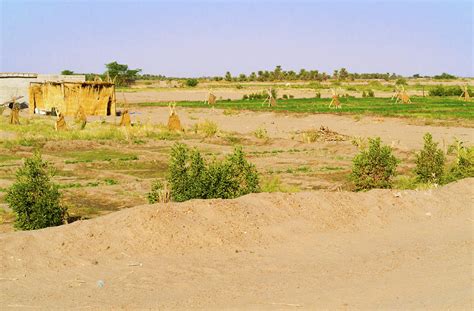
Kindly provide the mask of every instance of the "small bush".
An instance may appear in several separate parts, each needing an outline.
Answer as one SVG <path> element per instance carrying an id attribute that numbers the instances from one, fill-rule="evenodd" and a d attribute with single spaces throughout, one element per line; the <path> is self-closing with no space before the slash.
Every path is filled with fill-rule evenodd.
<path id="1" fill-rule="evenodd" d="M 321 93 L 320 92 L 316 92 L 315 95 L 316 98 L 321 98 Z"/>
<path id="2" fill-rule="evenodd" d="M 197 150 L 191 150 L 185 145 L 177 143 L 172 148 L 168 180 L 170 185 L 171 197 L 174 201 L 180 202 L 197 198 L 201 199 L 222 198 L 226 199 L 238 197 L 250 193 L 260 191 L 259 180 L 258 174 L 254 165 L 246 161 L 241 148 L 235 148 L 233 153 L 225 159 L 221 161 L 214 161 L 207 164 Z"/>
<path id="3" fill-rule="evenodd" d="M 268 96 L 269 95 L 265 92 L 262 92 L 258 93 L 251 93 L 247 95 L 246 94 L 246 98 L 245 98 L 245 94 L 243 99 L 254 100 L 263 100 L 267 98 Z"/>
<path id="4" fill-rule="evenodd" d="M 446 175 L 446 182 L 450 182 L 461 179 L 470 177 L 474 177 L 474 147 L 468 147 L 464 146 L 463 142 L 457 139 L 454 144 L 449 147 L 448 152 L 455 154 L 455 161 L 449 167 Z"/>
<path id="5" fill-rule="evenodd" d="M 408 85 L 407 80 L 404 78 L 398 78 L 395 83 L 395 85 Z"/>
<path id="6" fill-rule="evenodd" d="M 367 94 L 364 90 L 362 93 L 362 98 L 366 98 L 367 96 Z"/>
<path id="7" fill-rule="evenodd" d="M 416 154 L 416 161 L 415 159 L 416 166 L 414 171 L 417 177 L 417 181 L 425 183 L 436 183 L 440 184 L 442 181 L 444 172 L 445 158 L 443 151 L 437 147 L 439 145 L 433 141 L 432 136 L 429 132 L 424 135 L 424 147 L 420 152 Z"/>
<path id="8" fill-rule="evenodd" d="M 190 87 L 194 87 L 198 85 L 198 83 L 199 83 L 197 79 L 191 78 L 192 79 L 187 79 L 185 83 L 186 83 L 186 86 Z"/>
<path id="9" fill-rule="evenodd" d="M 218 132 L 218 126 L 215 122 L 208 120 L 205 121 L 205 122 L 200 125 L 200 130 L 204 135 L 206 137 L 214 137 Z"/>
<path id="10" fill-rule="evenodd" d="M 48 163 L 43 161 L 39 153 L 35 153 L 33 157 L 26 159 L 23 166 L 17 171 L 16 178 L 16 182 L 9 188 L 5 200 L 16 214 L 15 227 L 22 230 L 32 230 L 61 225 L 64 221 L 66 213 L 66 209 L 61 206 L 59 187 L 50 180 L 52 173 L 49 168 Z"/>
<path id="11" fill-rule="evenodd" d="M 258 128 L 258 129 L 254 131 L 254 136 L 259 139 L 267 140 L 269 139 L 267 131 L 265 128 Z"/>
<path id="12" fill-rule="evenodd" d="M 432 87 L 429 91 L 429 96 L 459 96 L 463 93 L 462 89 L 458 86 L 448 86 L 438 85 L 434 87 Z M 468 89 L 468 93 L 473 97 L 474 93 L 469 87 Z"/>
<path id="13" fill-rule="evenodd" d="M 369 139 L 369 148 L 361 151 L 353 160 L 353 166 L 351 176 L 350 176 L 354 183 L 357 190 L 364 190 L 376 188 L 391 188 L 392 184 L 392 179 L 396 174 L 396 168 L 399 162 L 392 153 L 392 149 L 388 146 L 382 146 L 380 138 L 376 138 L 374 139 Z"/>
<path id="14" fill-rule="evenodd" d="M 375 97 L 374 91 L 370 89 L 369 89 L 367 93 L 367 97 L 373 97 L 371 98 Z"/>
<path id="15" fill-rule="evenodd" d="M 170 193 L 167 184 L 162 182 L 161 180 L 156 180 L 152 185 L 151 191 L 149 192 L 147 197 L 150 204 L 159 203 L 168 203 L 170 200 Z"/>

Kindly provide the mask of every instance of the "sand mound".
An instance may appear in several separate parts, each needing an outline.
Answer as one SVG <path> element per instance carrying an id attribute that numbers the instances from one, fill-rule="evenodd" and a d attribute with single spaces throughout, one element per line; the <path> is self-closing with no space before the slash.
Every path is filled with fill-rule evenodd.
<path id="1" fill-rule="evenodd" d="M 0 283 L 0 300 L 10 305 L 45 307 L 72 307 L 83 306 L 94 308 L 107 306 L 115 308 L 202 308 L 217 307 L 278 308 L 296 304 L 308 308 L 317 306 L 362 308 L 367 307 L 466 307 L 471 303 L 470 288 L 472 233 L 472 211 L 474 179 L 467 179 L 438 189 L 426 191 L 400 191 L 378 190 L 362 193 L 328 192 L 323 191 L 293 194 L 253 194 L 233 200 L 195 200 L 183 203 L 147 205 L 120 211 L 100 218 L 32 232 L 14 232 L 0 235 L 0 269 L 2 276 Z M 96 282 L 103 279 L 106 285 L 103 289 L 96 286 Z"/>

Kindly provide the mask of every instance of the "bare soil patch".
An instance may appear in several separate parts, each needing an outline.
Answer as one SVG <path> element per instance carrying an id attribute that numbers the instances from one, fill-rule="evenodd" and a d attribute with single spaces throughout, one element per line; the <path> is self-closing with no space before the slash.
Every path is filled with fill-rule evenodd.
<path id="1" fill-rule="evenodd" d="M 474 179 L 467 179 L 438 189 L 427 191 L 395 191 L 381 190 L 359 193 L 316 191 L 293 194 L 253 194 L 234 200 L 194 200 L 178 204 L 139 206 L 94 219 L 63 226 L 30 232 L 0 234 L 0 268 L 2 272 L 0 282 L 0 300 L 4 307 L 112 309 L 154 308 L 177 309 L 242 308 L 246 309 L 327 308 L 468 309 L 472 304 L 472 248 L 473 244 L 472 207 Z"/>

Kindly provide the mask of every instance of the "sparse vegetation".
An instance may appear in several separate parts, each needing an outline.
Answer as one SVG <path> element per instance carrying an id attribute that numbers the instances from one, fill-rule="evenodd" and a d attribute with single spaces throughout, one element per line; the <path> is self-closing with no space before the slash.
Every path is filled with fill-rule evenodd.
<path id="1" fill-rule="evenodd" d="M 442 183 L 444 174 L 445 156 L 442 150 L 437 147 L 439 145 L 433 141 L 432 135 L 429 133 L 424 134 L 424 147 L 420 152 L 416 154 L 416 161 L 415 159 L 416 166 L 414 171 L 416 175 L 419 182 L 426 183 L 435 183 L 440 184 Z"/>
<path id="2" fill-rule="evenodd" d="M 194 87 L 198 85 L 199 81 L 197 79 L 193 78 L 189 79 L 187 79 L 186 82 L 186 86 L 190 87 Z"/>
<path id="3" fill-rule="evenodd" d="M 221 161 L 215 160 L 211 162 L 207 163 L 197 149 L 191 150 L 185 145 L 176 143 L 171 152 L 168 181 L 170 185 L 171 197 L 174 201 L 180 202 L 198 198 L 202 199 L 219 198 L 234 198 L 246 194 L 260 191 L 259 178 L 255 166 L 247 161 L 241 148 L 236 148 L 233 153 Z"/>
<path id="4" fill-rule="evenodd" d="M 25 159 L 24 165 L 17 172 L 16 177 L 16 181 L 8 190 L 6 197 L 6 201 L 15 213 L 15 227 L 22 230 L 32 230 L 61 225 L 64 221 L 66 213 L 66 209 L 60 204 L 60 195 L 58 186 L 51 181 L 52 172 L 47 162 L 43 161 L 40 154 L 36 153 L 33 157 Z"/>
<path id="5" fill-rule="evenodd" d="M 392 180 L 396 173 L 396 169 L 399 162 L 392 153 L 392 149 L 388 146 L 382 146 L 380 138 L 375 138 L 373 139 L 369 139 L 369 144 L 368 149 L 362 150 L 353 160 L 353 164 L 351 178 L 354 183 L 356 190 L 366 190 L 376 188 L 392 188 Z"/>

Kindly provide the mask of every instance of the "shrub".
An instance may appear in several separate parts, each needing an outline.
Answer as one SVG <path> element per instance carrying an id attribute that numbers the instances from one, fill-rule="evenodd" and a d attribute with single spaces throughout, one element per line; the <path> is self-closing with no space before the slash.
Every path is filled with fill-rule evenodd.
<path id="1" fill-rule="evenodd" d="M 172 148 L 168 179 L 170 185 L 171 197 L 174 201 L 182 202 L 190 199 L 233 198 L 250 193 L 260 191 L 259 180 L 258 174 L 254 165 L 247 162 L 241 148 L 235 148 L 234 153 L 221 161 L 214 161 L 209 164 L 205 162 L 200 153 L 196 150 L 191 150 L 185 145 L 177 143 Z"/>
<path id="2" fill-rule="evenodd" d="M 186 83 L 186 86 L 190 87 L 194 87 L 198 85 L 198 83 L 199 83 L 197 79 L 191 78 L 192 79 L 187 79 L 185 83 Z"/>
<path id="3" fill-rule="evenodd" d="M 151 191 L 148 194 L 148 201 L 150 204 L 159 203 L 168 203 L 170 200 L 170 193 L 167 184 L 162 182 L 161 180 L 156 180 L 152 185 Z"/>
<path id="4" fill-rule="evenodd" d="M 426 133 L 424 136 L 424 147 L 420 152 L 416 154 L 416 161 L 415 159 L 416 166 L 414 171 L 416 175 L 419 182 L 430 183 L 441 183 L 443 176 L 444 172 L 445 158 L 443 151 L 441 149 L 437 148 L 438 144 L 434 142 L 430 133 Z"/>
<path id="5" fill-rule="evenodd" d="M 219 131 L 218 126 L 216 123 L 210 120 L 206 120 L 202 123 L 194 125 L 194 132 L 196 133 L 200 132 L 201 133 L 207 138 L 214 137 L 218 132 Z"/>
<path id="6" fill-rule="evenodd" d="M 316 98 L 321 98 L 321 93 L 320 92 L 316 92 L 315 95 Z"/>
<path id="7" fill-rule="evenodd" d="M 371 98 L 375 97 L 374 91 L 370 89 L 369 89 L 367 93 L 367 97 L 373 97 Z"/>
<path id="8" fill-rule="evenodd" d="M 408 85 L 407 80 L 404 78 L 398 78 L 395 83 L 395 85 Z"/>
<path id="9" fill-rule="evenodd" d="M 456 76 L 446 73 L 441 73 L 443 74 L 433 76 L 433 79 L 456 79 Z"/>
<path id="10" fill-rule="evenodd" d="M 362 98 L 368 97 L 367 96 L 367 94 L 364 90 L 362 93 Z"/>
<path id="11" fill-rule="evenodd" d="M 15 227 L 22 230 L 34 230 L 63 224 L 66 214 L 66 209 L 61 206 L 60 199 L 59 187 L 50 181 L 52 174 L 47 162 L 43 162 L 39 153 L 35 153 L 33 157 L 26 159 L 23 166 L 17 171 L 16 178 L 16 182 L 9 188 L 5 200 L 16 214 Z"/>
<path id="12" fill-rule="evenodd" d="M 244 99 L 253 100 L 263 100 L 267 98 L 268 96 L 269 95 L 265 92 L 262 92 L 258 93 L 252 93 L 248 94 L 246 98 L 242 98 Z"/>
<path id="13" fill-rule="evenodd" d="M 432 87 L 429 91 L 429 96 L 459 96 L 463 93 L 462 89 L 458 86 L 448 86 L 438 85 L 434 87 Z M 472 96 L 474 95 L 474 91 L 473 93 L 468 87 L 468 93 Z"/>
<path id="14" fill-rule="evenodd" d="M 258 128 L 258 129 L 253 132 L 255 133 L 253 133 L 256 138 L 261 139 L 267 140 L 269 139 L 267 131 L 265 128 Z"/>
<path id="15" fill-rule="evenodd" d="M 454 163 L 450 165 L 446 178 L 445 182 L 450 182 L 464 178 L 470 177 L 474 177 L 474 147 L 468 147 L 464 146 L 463 142 L 457 139 L 454 144 L 449 147 L 448 152 L 450 153 L 454 153 L 456 157 Z"/>
<path id="16" fill-rule="evenodd" d="M 392 153 L 392 149 L 388 146 L 382 146 L 380 138 L 376 138 L 374 139 L 369 139 L 369 148 L 361 151 L 353 160 L 353 166 L 351 176 L 357 190 L 363 190 L 377 188 L 391 188 L 392 184 L 392 179 L 396 174 L 396 168 L 399 162 Z"/>

